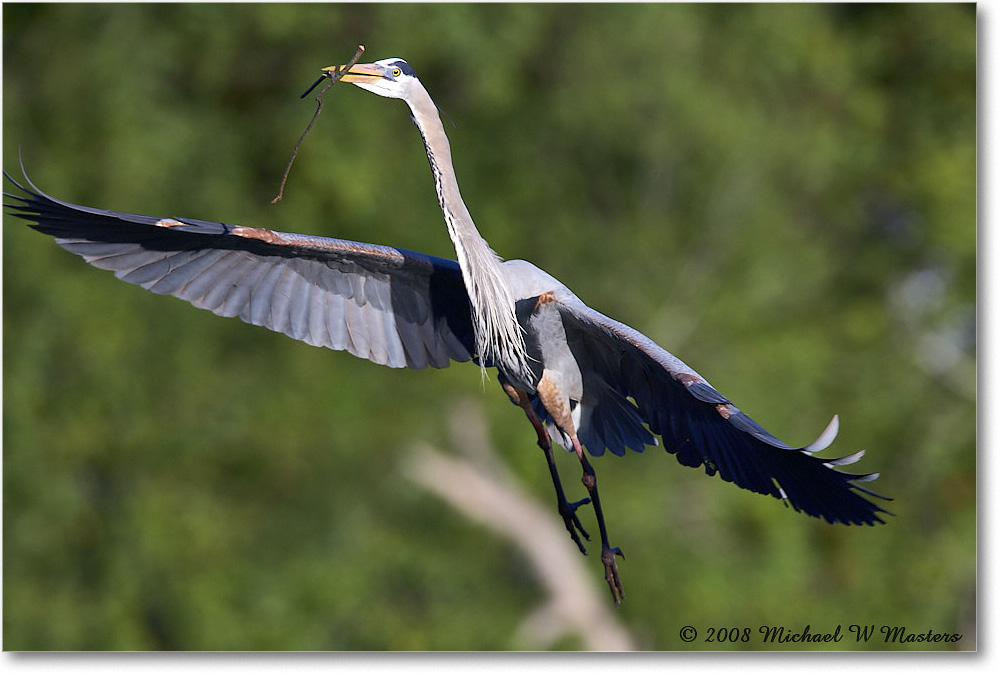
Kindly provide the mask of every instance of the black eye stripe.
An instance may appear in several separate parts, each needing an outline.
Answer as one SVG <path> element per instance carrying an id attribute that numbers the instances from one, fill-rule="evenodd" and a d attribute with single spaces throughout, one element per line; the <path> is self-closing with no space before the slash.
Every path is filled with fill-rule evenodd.
<path id="1" fill-rule="evenodd" d="M 409 76 L 416 77 L 416 74 L 412 67 L 406 62 L 402 60 L 398 60 L 388 65 L 394 69 L 398 68 L 401 72 L 401 73 Z"/>

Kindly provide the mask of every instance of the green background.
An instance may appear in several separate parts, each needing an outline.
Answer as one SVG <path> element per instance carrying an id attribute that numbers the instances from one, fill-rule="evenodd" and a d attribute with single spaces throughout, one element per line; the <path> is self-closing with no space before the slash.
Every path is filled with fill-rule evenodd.
<path id="1" fill-rule="evenodd" d="M 883 473 L 875 488 L 894 497 L 887 526 L 833 527 L 679 465 L 661 450 L 595 461 L 613 543 L 623 547 L 626 600 L 617 615 L 642 649 L 761 649 L 764 645 L 682 643 L 679 627 L 812 626 L 815 633 L 858 622 L 964 634 L 959 644 L 838 644 L 837 649 L 970 649 L 976 645 L 976 17 L 973 5 L 854 6 L 406 5 L 3 5 L 3 165 L 16 175 L 19 149 L 30 176 L 46 192 L 77 203 L 162 216 L 184 216 L 388 244 L 453 258 L 419 137 L 402 105 L 347 86 L 333 87 L 292 171 L 284 202 L 271 206 L 286 159 L 316 106 L 297 97 L 325 66 L 344 62 L 361 41 L 370 60 L 400 55 L 412 64 L 444 113 L 465 198 L 484 236 L 503 257 L 528 259 L 559 278 L 594 308 L 636 327 L 694 367 L 761 424 L 790 444 L 809 443 L 837 411 L 843 424 L 832 454 L 868 450 L 858 469 Z M 3 647 L 8 650 L 144 649 L 499 650 L 520 647 L 513 636 L 544 594 L 519 550 L 407 479 L 405 461 L 418 441 L 457 453 L 450 431 L 456 411 L 481 410 L 493 444 L 527 493 L 551 508 L 551 485 L 531 428 L 495 385 L 470 364 L 439 371 L 398 371 L 320 349 L 123 284 L 5 215 L 3 237 Z M 582 493 L 572 457 L 560 457 L 571 494 Z M 608 605 L 598 556 L 584 560 Z"/>

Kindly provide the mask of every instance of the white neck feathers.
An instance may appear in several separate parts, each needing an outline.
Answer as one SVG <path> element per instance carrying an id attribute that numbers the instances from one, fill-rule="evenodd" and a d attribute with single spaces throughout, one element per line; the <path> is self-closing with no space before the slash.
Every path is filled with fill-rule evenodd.
<path id="1" fill-rule="evenodd" d="M 450 146 L 435 105 L 426 91 L 421 88 L 417 93 L 406 100 L 423 138 L 427 155 L 432 171 L 439 204 L 455 248 L 471 304 L 477 345 L 481 363 L 494 365 L 515 384 L 532 389 L 531 375 L 521 327 L 517 323 L 514 300 L 499 257 L 479 233 L 461 196 L 451 157 Z"/>

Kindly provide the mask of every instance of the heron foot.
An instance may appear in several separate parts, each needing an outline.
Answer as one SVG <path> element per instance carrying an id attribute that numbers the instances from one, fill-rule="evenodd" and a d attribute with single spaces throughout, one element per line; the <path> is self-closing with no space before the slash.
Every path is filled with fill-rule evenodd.
<path id="1" fill-rule="evenodd" d="M 562 498 L 558 510 L 571 537 L 583 554 L 587 554 L 586 549 L 580 539 L 579 534 L 589 541 L 590 537 L 586 530 L 583 527 L 576 513 L 577 509 L 582 506 L 591 502 L 589 497 L 571 503 Z"/>
<path id="2" fill-rule="evenodd" d="M 620 607 L 621 601 L 624 597 L 624 592 L 616 562 L 616 556 L 621 556 L 624 560 L 624 555 L 619 547 L 609 548 L 606 544 L 602 549 L 602 553 L 601 558 L 605 568 L 605 578 L 609 586 L 616 607 Z"/>

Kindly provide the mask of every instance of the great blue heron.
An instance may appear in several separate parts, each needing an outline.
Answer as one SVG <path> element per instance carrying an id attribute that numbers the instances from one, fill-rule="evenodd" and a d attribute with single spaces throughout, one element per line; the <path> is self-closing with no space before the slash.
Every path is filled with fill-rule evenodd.
<path id="1" fill-rule="evenodd" d="M 501 261 L 478 232 L 460 194 L 449 145 L 435 105 L 409 64 L 400 58 L 353 66 L 344 74 L 332 66 L 322 72 L 382 96 L 404 100 L 423 139 L 441 209 L 457 254 L 457 262 L 396 248 L 183 218 L 159 218 L 74 205 L 46 195 L 25 178 L 31 190 L 6 177 L 23 191 L 8 208 L 87 262 L 159 294 L 174 295 L 222 316 L 235 316 L 314 345 L 345 351 L 388 367 L 443 367 L 472 359 L 484 367 L 495 367 L 504 392 L 527 414 L 548 463 L 561 516 L 573 541 L 586 554 L 581 538 L 590 540 L 576 513 L 581 505 L 592 503 L 599 530 L 605 576 L 616 604 L 624 597 L 616 560 L 622 551 L 610 545 L 593 469 L 583 449 L 595 456 L 658 444 L 657 434 L 682 465 L 697 467 L 748 490 L 782 499 L 798 511 L 836 523 L 874 525 L 886 511 L 859 493 L 887 499 L 858 484 L 878 478 L 878 474 L 848 474 L 833 468 L 858 461 L 864 451 L 831 460 L 813 456 L 832 442 L 838 431 L 837 416 L 813 444 L 796 449 L 778 440 L 737 408 L 691 368 L 640 333 L 591 309 L 554 277 L 523 260 Z M 577 454 L 589 497 L 571 503 L 566 497 L 553 458 L 552 440 Z"/>

